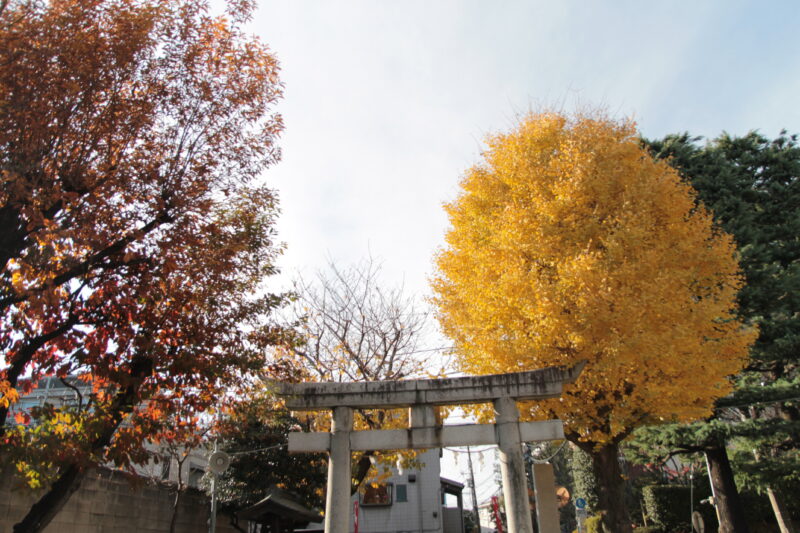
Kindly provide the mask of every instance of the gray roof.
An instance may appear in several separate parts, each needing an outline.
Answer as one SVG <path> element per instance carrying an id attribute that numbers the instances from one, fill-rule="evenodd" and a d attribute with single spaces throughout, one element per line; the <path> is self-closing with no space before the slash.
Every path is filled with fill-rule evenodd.
<path id="1" fill-rule="evenodd" d="M 268 491 L 266 497 L 257 503 L 236 513 L 241 518 L 256 521 L 261 520 L 267 515 L 276 515 L 282 517 L 291 519 L 293 522 L 306 524 L 313 521 L 319 521 L 322 517 L 318 511 L 310 509 L 301 504 L 297 499 L 287 492 L 273 486 Z"/>

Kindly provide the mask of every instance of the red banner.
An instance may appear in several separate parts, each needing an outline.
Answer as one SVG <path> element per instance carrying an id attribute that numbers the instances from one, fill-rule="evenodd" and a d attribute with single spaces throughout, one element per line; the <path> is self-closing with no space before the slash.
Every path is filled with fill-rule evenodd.
<path id="1" fill-rule="evenodd" d="M 491 500 L 496 524 L 497 533 L 504 533 L 503 525 L 500 513 L 498 499 L 496 496 L 492 496 Z"/>
<path id="2" fill-rule="evenodd" d="M 359 529 L 359 503 L 357 498 L 354 502 L 353 506 L 354 516 L 354 533 L 358 533 Z"/>

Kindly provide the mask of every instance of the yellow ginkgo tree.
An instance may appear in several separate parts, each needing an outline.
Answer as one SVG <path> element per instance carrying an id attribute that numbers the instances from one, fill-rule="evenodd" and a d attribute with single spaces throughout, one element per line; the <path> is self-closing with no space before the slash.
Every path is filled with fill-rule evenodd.
<path id="1" fill-rule="evenodd" d="M 559 398 L 523 408 L 532 418 L 559 418 L 564 421 L 566 437 L 591 455 L 598 484 L 599 510 L 606 530 L 621 533 L 632 530 L 622 494 L 623 482 L 618 462 L 619 444 L 639 425 L 669 420 L 690 420 L 709 415 L 714 399 L 730 391 L 728 377 L 741 369 L 755 335 L 736 318 L 736 294 L 742 283 L 732 238 L 713 225 L 710 213 L 698 202 L 693 191 L 669 165 L 656 161 L 641 148 L 634 123 L 599 116 L 566 116 L 556 112 L 527 115 L 511 132 L 490 136 L 481 162 L 465 172 L 458 197 L 445 207 L 451 223 L 445 245 L 436 258 L 437 270 L 432 280 L 440 321 L 446 334 L 454 340 L 463 370 L 475 374 L 510 372 L 588 361 L 580 379 Z"/>

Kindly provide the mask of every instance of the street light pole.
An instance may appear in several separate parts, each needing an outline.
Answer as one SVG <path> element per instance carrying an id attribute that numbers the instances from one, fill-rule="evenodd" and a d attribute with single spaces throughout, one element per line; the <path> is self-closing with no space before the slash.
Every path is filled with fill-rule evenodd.
<path id="1" fill-rule="evenodd" d="M 217 478 L 217 474 L 212 469 L 211 490 L 211 509 L 209 523 L 209 533 L 215 533 L 216 529 L 217 500 L 216 490 Z M 214 448 L 214 452 L 218 451 L 217 445 L 217 441 L 215 441 Z"/>

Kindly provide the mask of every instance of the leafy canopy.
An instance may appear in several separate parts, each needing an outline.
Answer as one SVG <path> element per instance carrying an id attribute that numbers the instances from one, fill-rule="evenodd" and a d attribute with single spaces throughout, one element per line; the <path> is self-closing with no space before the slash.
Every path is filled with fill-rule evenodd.
<path id="1" fill-rule="evenodd" d="M 56 462 L 59 477 L 87 462 L 114 460 L 122 466 L 142 459 L 142 440 L 181 438 L 177 428 L 168 426 L 169 414 L 191 417 L 218 403 L 225 390 L 262 365 L 264 349 L 282 339 L 268 315 L 282 299 L 266 291 L 262 281 L 273 272 L 280 246 L 274 242 L 275 194 L 260 181 L 260 173 L 279 156 L 274 142 L 283 125 L 271 109 L 281 94 L 277 63 L 264 44 L 244 34 L 240 26 L 252 10 L 251 2 L 229 2 L 226 16 L 211 16 L 205 0 L 14 0 L 0 3 L 0 227 L 0 449 L 5 459 L 12 452 L 24 454 L 17 464 L 34 463 L 24 453 L 45 449 L 49 453 L 35 463 Z M 37 431 L 4 425 L 10 407 L 43 377 L 77 375 L 94 387 L 79 413 L 68 407 L 46 414 Z M 41 448 L 42 439 L 63 443 Z"/>
<path id="2" fill-rule="evenodd" d="M 742 283 L 732 237 L 713 226 L 710 213 L 696 202 L 694 193 L 666 163 L 654 161 L 639 145 L 634 124 L 589 116 L 570 118 L 554 112 L 527 116 L 510 132 L 489 137 L 482 162 L 466 171 L 458 198 L 445 207 L 452 226 L 446 236 L 447 245 L 436 258 L 438 270 L 432 281 L 440 321 L 446 334 L 455 340 L 463 369 L 471 373 L 509 372 L 588 361 L 579 382 L 567 388 L 562 398 L 531 405 L 530 416 L 562 418 L 569 438 L 593 445 L 616 444 L 640 423 L 663 420 L 688 420 L 707 415 L 714 399 L 730 392 L 728 376 L 740 370 L 755 334 L 737 319 L 735 297 Z"/>
<path id="3" fill-rule="evenodd" d="M 255 387 L 247 391 L 247 395 L 233 405 L 219 427 L 220 447 L 232 454 L 231 467 L 220 476 L 217 486 L 218 496 L 223 506 L 239 510 L 256 503 L 265 497 L 272 485 L 296 495 L 302 503 L 310 508 L 323 508 L 327 468 L 327 462 L 324 454 L 289 454 L 286 445 L 289 431 L 310 431 L 311 417 L 298 418 L 288 411 L 264 388 Z"/>
<path id="4" fill-rule="evenodd" d="M 713 211 L 716 222 L 734 237 L 741 254 L 741 265 L 746 284 L 738 295 L 739 313 L 743 320 L 758 326 L 759 336 L 751 349 L 748 364 L 737 377 L 737 387 L 733 394 L 718 400 L 714 418 L 688 426 L 663 426 L 639 430 L 634 443 L 647 461 L 672 453 L 684 453 L 722 446 L 727 440 L 734 443 L 733 459 L 739 486 L 792 494 L 800 487 L 797 465 L 800 461 L 800 411 L 797 400 L 800 395 L 800 312 L 800 194 L 800 150 L 796 136 L 783 132 L 772 140 L 754 131 L 739 137 L 724 133 L 707 141 L 685 133 L 643 142 L 655 157 L 666 160 L 684 176 L 698 192 L 698 197 Z"/>
<path id="5" fill-rule="evenodd" d="M 759 337 L 751 350 L 750 361 L 744 371 L 757 375 L 756 384 L 762 380 L 792 379 L 797 377 L 800 348 L 800 254 L 800 178 L 800 148 L 797 144 L 797 136 L 784 133 L 771 140 L 754 131 L 741 137 L 734 137 L 725 133 L 704 143 L 688 134 L 670 135 L 662 139 L 646 141 L 647 148 L 657 157 L 664 159 L 681 172 L 697 191 L 700 199 L 713 211 L 716 222 L 733 236 L 741 253 L 741 266 L 746 282 L 738 296 L 740 313 L 744 320 L 759 325 Z"/>

